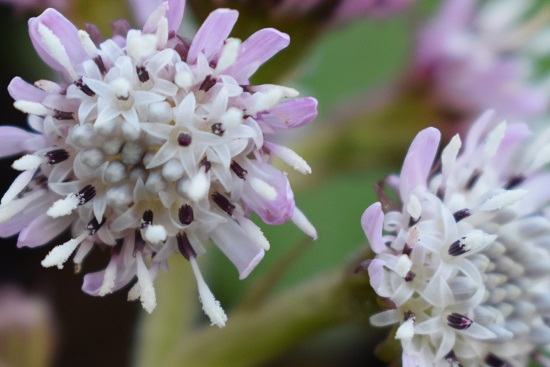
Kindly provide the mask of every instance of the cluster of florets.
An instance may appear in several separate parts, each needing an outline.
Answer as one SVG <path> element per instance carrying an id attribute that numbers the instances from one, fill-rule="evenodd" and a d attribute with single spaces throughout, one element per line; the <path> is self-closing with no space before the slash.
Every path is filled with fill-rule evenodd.
<path id="1" fill-rule="evenodd" d="M 309 165 L 291 150 L 269 140 L 277 131 L 307 124 L 317 116 L 317 101 L 312 98 L 298 98 L 294 89 L 273 85 L 250 85 L 249 78 L 263 63 L 289 43 L 288 36 L 273 29 L 261 29 L 244 42 L 228 37 L 239 13 L 225 8 L 214 11 L 200 28 L 193 41 L 187 41 L 175 34 L 183 16 L 184 1 L 172 0 L 158 5 L 141 30 L 130 29 L 126 21 L 114 22 L 114 37 L 104 40 L 95 26 L 79 31 L 57 11 L 50 9 L 28 22 L 33 46 L 45 62 L 61 74 L 65 82 L 39 81 L 32 85 L 16 77 L 8 87 L 17 108 L 28 114 L 32 133 L 13 127 L 0 127 L 1 154 L 5 156 L 24 153 L 12 166 L 21 172 L 3 197 L 0 208 L 0 235 L 9 236 L 19 232 L 18 246 L 35 247 L 49 242 L 70 226 L 75 238 L 52 249 L 41 264 L 61 268 L 72 254 L 78 269 L 89 250 L 99 245 L 111 249 L 111 259 L 105 270 L 85 275 L 83 290 L 89 294 L 102 296 L 117 290 L 137 277 L 138 281 L 130 291 L 129 298 L 139 299 L 149 313 L 156 305 L 153 281 L 158 271 L 165 267 L 168 256 L 179 251 L 190 261 L 196 276 L 203 308 L 215 325 L 224 326 L 226 316 L 202 279 L 195 258 L 205 251 L 204 245 L 210 240 L 235 264 L 241 278 L 247 277 L 270 246 L 261 229 L 248 218 L 254 212 L 267 224 L 280 224 L 291 220 L 312 237 L 317 236 L 315 230 L 296 206 L 287 176 L 269 163 L 277 156 L 302 173 L 310 173 Z"/>
<path id="2" fill-rule="evenodd" d="M 362 224 L 376 257 L 364 264 L 368 269 L 371 284 L 378 295 L 387 299 L 390 309 L 372 316 L 371 322 L 378 326 L 397 324 L 395 336 L 403 345 L 403 366 L 525 366 L 532 352 L 550 343 L 550 328 L 546 322 L 550 314 L 548 288 L 550 284 L 550 222 L 546 214 L 550 175 L 540 169 L 549 161 L 548 131 L 533 140 L 525 124 L 496 124 L 491 112 L 484 114 L 473 126 L 463 147 L 457 134 L 444 149 L 437 164 L 433 167 L 440 139 L 439 131 L 431 127 L 420 132 L 411 144 L 399 177 L 391 177 L 387 182 L 398 194 L 399 203 L 394 203 L 381 192 L 381 201 L 370 206 L 362 217 Z"/>
<path id="3" fill-rule="evenodd" d="M 547 87 L 535 81 L 536 63 L 547 52 L 548 10 L 533 15 L 534 1 L 528 0 L 494 0 L 481 3 L 477 0 L 445 0 L 436 16 L 419 33 L 413 67 L 415 80 L 430 91 L 429 97 L 446 116 L 468 121 L 474 118 L 488 108 L 494 108 L 498 113 L 507 118 L 523 119 L 541 115 L 548 105 Z"/>

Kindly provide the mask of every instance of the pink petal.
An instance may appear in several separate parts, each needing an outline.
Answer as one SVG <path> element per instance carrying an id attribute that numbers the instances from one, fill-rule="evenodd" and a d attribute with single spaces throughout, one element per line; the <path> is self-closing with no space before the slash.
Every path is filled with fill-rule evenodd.
<path id="1" fill-rule="evenodd" d="M 16 101 L 21 100 L 36 102 L 41 103 L 45 99 L 48 94 L 44 91 L 38 88 L 33 85 L 26 82 L 19 77 L 13 78 L 8 86 L 8 91 L 11 97 Z"/>
<path id="2" fill-rule="evenodd" d="M 0 126 L 0 157 L 4 157 L 20 153 L 24 151 L 23 144 L 26 140 L 35 138 L 40 136 L 39 135 L 31 133 L 20 128 L 12 126 Z"/>
<path id="3" fill-rule="evenodd" d="M 239 83 L 243 84 L 247 83 L 251 75 L 253 75 L 260 66 L 281 50 L 289 45 L 290 41 L 290 37 L 286 34 L 271 28 L 267 28 L 256 32 L 250 36 L 247 40 L 243 42 L 240 48 L 239 55 L 234 65 L 228 69 L 227 73 L 233 76 Z"/>
<path id="4" fill-rule="evenodd" d="M 231 219 L 230 221 L 218 225 L 212 233 L 211 237 L 214 242 L 236 267 L 239 273 L 239 279 L 245 279 L 261 260 L 265 253 L 263 249 L 259 248 L 256 244 L 251 241 L 249 237 L 239 225 Z"/>
<path id="5" fill-rule="evenodd" d="M 420 186 L 426 187 L 427 179 L 434 161 L 438 148 L 441 134 L 436 128 L 430 127 L 419 132 L 411 144 L 404 161 L 400 177 L 400 195 L 403 202 L 407 203 L 409 196 L 414 189 Z"/>
<path id="6" fill-rule="evenodd" d="M 66 216 L 54 219 L 44 213 L 36 218 L 27 226 L 22 230 L 18 238 L 17 247 L 29 247 L 31 248 L 43 245 L 51 241 L 67 229 L 74 219 L 74 216 Z"/>
<path id="7" fill-rule="evenodd" d="M 247 206 L 256 212 L 262 219 L 265 223 L 275 225 L 283 224 L 292 218 L 295 207 L 295 203 L 293 193 L 287 176 L 277 169 L 266 163 L 245 165 L 248 172 L 248 178 L 243 189 L 243 200 Z M 276 199 L 270 200 L 258 193 L 251 185 L 251 181 L 254 177 L 260 179 L 268 184 L 276 191 Z"/>
<path id="8" fill-rule="evenodd" d="M 362 216 L 361 221 L 362 226 L 365 233 L 369 241 L 371 248 L 377 253 L 382 252 L 387 249 L 384 243 L 382 238 L 382 234 L 384 219 L 384 214 L 381 208 L 381 203 L 377 202 L 367 208 Z"/>
<path id="9" fill-rule="evenodd" d="M 384 287 L 384 279 L 385 273 L 384 266 L 385 262 L 381 260 L 377 259 L 373 259 L 370 264 L 368 269 L 370 284 L 377 294 L 383 297 L 389 297 L 393 294 L 387 291 L 386 287 Z"/>
<path id="10" fill-rule="evenodd" d="M 177 32 L 180 27 L 183 18 L 186 1 L 184 0 L 168 0 L 169 6 L 167 17 L 169 27 L 169 31 L 173 31 Z"/>
<path id="11" fill-rule="evenodd" d="M 116 277 L 114 281 L 114 285 L 109 291 L 114 292 L 120 289 L 129 283 L 134 277 L 136 273 L 134 267 L 122 265 L 122 260 L 121 255 L 112 255 L 111 259 L 108 266 L 116 266 Z M 105 274 L 105 270 L 96 272 L 85 274 L 82 289 L 87 294 L 94 296 L 98 296 L 103 284 Z"/>
<path id="12" fill-rule="evenodd" d="M 261 116 L 261 119 L 272 127 L 282 129 L 298 127 L 308 124 L 316 118 L 318 114 L 317 107 L 318 103 L 316 99 L 311 97 L 307 97 L 305 98 L 300 98 L 284 102 L 271 109 L 268 113 Z"/>
<path id="13" fill-rule="evenodd" d="M 38 31 L 38 25 L 41 23 L 51 30 L 60 40 L 69 56 L 70 61 L 74 64 L 82 62 L 90 58 L 84 50 L 77 34 L 77 28 L 59 12 L 55 9 L 49 8 L 38 17 L 29 19 L 28 23 L 30 36 L 34 47 L 41 58 L 52 68 L 61 72 L 65 72 L 65 68 L 51 55 L 49 50 L 43 43 L 42 38 Z"/>
<path id="14" fill-rule="evenodd" d="M 238 11 L 227 9 L 217 9 L 209 15 L 200 28 L 195 36 L 188 53 L 187 61 L 190 65 L 195 62 L 199 53 L 202 52 L 210 62 L 218 53 L 231 31 L 238 18 Z"/>

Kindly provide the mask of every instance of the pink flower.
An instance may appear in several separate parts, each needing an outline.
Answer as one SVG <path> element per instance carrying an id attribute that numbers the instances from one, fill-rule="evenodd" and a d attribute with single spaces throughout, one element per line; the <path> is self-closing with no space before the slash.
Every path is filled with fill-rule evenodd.
<path id="1" fill-rule="evenodd" d="M 550 220 L 546 214 L 550 197 L 547 188 L 550 181 L 550 175 L 541 168 L 550 161 L 546 153 L 550 147 L 548 131 L 542 132 L 538 138 L 532 136 L 524 124 L 497 123 L 492 112 L 487 112 L 478 119 L 469 132 L 463 145 L 457 134 L 438 156 L 440 132 L 432 127 L 419 132 L 411 144 L 399 176 L 387 181 L 397 192 L 398 203 L 393 203 L 382 193 L 380 202 L 368 206 L 360 222 L 376 256 L 367 265 L 371 285 L 378 295 L 388 299 L 391 308 L 371 317 L 374 326 L 399 325 L 395 335 L 403 346 L 403 366 L 527 365 L 530 354 L 543 348 L 550 342 L 550 328 L 545 324 L 550 300 L 546 290 L 550 285 Z M 439 163 L 433 168 L 436 158 Z"/>
<path id="2" fill-rule="evenodd" d="M 29 31 L 34 47 L 45 62 L 63 76 L 63 83 L 42 80 L 32 85 L 16 77 L 8 88 L 18 109 L 29 114 L 29 125 L 36 133 L 12 127 L 0 127 L 0 155 L 20 155 L 12 166 L 22 172 L 3 197 L 0 207 L 0 235 L 9 236 L 19 232 L 19 246 L 35 247 L 46 244 L 70 225 L 74 238 L 52 249 L 41 264 L 60 267 L 74 254 L 74 262 L 79 268 L 86 255 L 99 243 L 111 249 L 111 259 L 105 270 L 85 275 L 83 290 L 89 294 L 102 296 L 121 288 L 137 277 L 137 282 L 128 294 L 130 299 L 140 299 L 148 313 L 155 309 L 156 299 L 153 283 L 158 271 L 166 269 L 166 259 L 175 252 L 183 254 L 191 264 L 196 277 L 203 308 L 214 324 L 224 326 L 227 317 L 203 280 L 195 258 L 206 251 L 205 246 L 211 239 L 234 264 L 241 278 L 245 278 L 263 257 L 270 245 L 258 226 L 248 218 L 255 211 L 267 224 L 280 224 L 292 220 L 309 235 L 316 237 L 315 229 L 296 207 L 287 176 L 269 164 L 277 156 L 303 173 L 311 172 L 307 163 L 291 150 L 268 141 L 279 131 L 310 123 L 317 115 L 317 102 L 312 98 L 297 98 L 297 90 L 275 85 L 251 85 L 249 79 L 259 67 L 289 43 L 289 36 L 274 29 L 262 29 L 243 41 L 228 37 L 239 13 L 229 9 L 218 9 L 210 14 L 191 42 L 176 35 L 183 16 L 184 0 L 170 0 L 156 5 L 140 30 L 130 29 L 120 22 L 114 24 L 114 37 L 104 40 L 94 25 L 80 31 L 53 8 L 29 21 Z"/>

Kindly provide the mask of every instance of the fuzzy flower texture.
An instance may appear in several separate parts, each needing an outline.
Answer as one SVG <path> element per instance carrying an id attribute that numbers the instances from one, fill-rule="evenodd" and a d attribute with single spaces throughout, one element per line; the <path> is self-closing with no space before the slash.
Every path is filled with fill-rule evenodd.
<path id="1" fill-rule="evenodd" d="M 550 294 L 550 226 L 548 204 L 550 197 L 550 173 L 541 169 L 550 161 L 550 130 L 533 137 L 525 124 L 498 122 L 491 112 L 485 112 L 472 127 L 463 146 L 457 134 L 445 148 L 432 169 L 440 138 L 440 132 L 432 127 L 421 131 L 412 142 L 399 177 L 390 177 L 386 183 L 396 191 L 399 203 L 395 203 L 379 188 L 380 202 L 371 205 L 362 216 L 362 225 L 376 256 L 362 265 L 368 267 L 371 285 L 378 295 L 385 298 L 389 309 L 371 317 L 371 324 L 378 326 L 396 324 L 394 337 L 401 341 L 403 349 L 403 366 L 487 366 L 492 367 L 527 366 L 530 357 L 544 358 L 543 347 L 550 344 Z"/>
<path id="2" fill-rule="evenodd" d="M 172 0 L 159 4 L 140 30 L 131 29 L 126 21 L 113 22 L 114 37 L 104 40 L 95 26 L 80 30 L 52 8 L 28 22 L 33 46 L 45 62 L 63 76 L 64 83 L 41 80 L 32 85 L 16 77 L 8 87 L 16 107 L 27 114 L 32 132 L 9 126 L 0 127 L 0 155 L 7 156 L 24 153 L 13 164 L 13 168 L 22 171 L 2 198 L 0 209 L 0 235 L 6 237 L 19 233 L 18 246 L 36 247 L 48 243 L 70 226 L 74 239 L 53 248 L 42 262 L 43 266 L 61 268 L 73 253 L 77 269 L 92 248 L 98 246 L 111 252 L 110 260 L 105 270 L 85 275 L 83 289 L 87 294 L 103 296 L 122 288 L 137 276 L 137 282 L 129 292 L 129 299 L 140 299 L 146 311 L 150 312 L 157 306 L 153 282 L 158 271 L 167 267 L 166 260 L 173 252 L 179 252 L 190 262 L 196 278 L 203 309 L 214 325 L 223 326 L 227 317 L 201 276 L 196 260 L 210 239 L 236 266 L 241 279 L 247 277 L 262 258 L 269 245 L 261 230 L 248 217 L 255 212 L 265 223 L 277 225 L 291 220 L 309 235 L 316 238 L 315 230 L 295 204 L 287 176 L 269 164 L 276 156 L 302 173 L 310 173 L 310 166 L 291 150 L 268 139 L 280 130 L 301 126 L 312 121 L 317 115 L 317 101 L 312 98 L 295 98 L 298 94 L 294 89 L 273 85 L 250 85 L 249 78 L 267 60 L 290 43 L 288 36 L 273 29 L 262 29 L 243 42 L 228 36 L 239 15 L 235 10 L 219 9 L 210 14 L 191 42 L 177 36 L 185 5 L 183 0 Z"/>

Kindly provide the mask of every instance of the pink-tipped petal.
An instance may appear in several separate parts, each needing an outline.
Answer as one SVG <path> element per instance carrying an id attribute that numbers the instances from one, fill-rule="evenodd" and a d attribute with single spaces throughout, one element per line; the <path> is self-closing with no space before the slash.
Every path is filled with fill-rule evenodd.
<path id="1" fill-rule="evenodd" d="M 387 249 L 384 243 L 382 238 L 382 234 L 384 219 L 384 214 L 381 207 L 381 203 L 377 202 L 367 208 L 362 216 L 361 221 L 362 226 L 371 247 L 376 253 L 380 253 Z"/>
<path id="2" fill-rule="evenodd" d="M 45 99 L 48 94 L 44 91 L 38 88 L 33 85 L 26 82 L 20 77 L 13 78 L 8 86 L 8 91 L 11 97 L 16 101 L 21 100 L 41 103 Z"/>
<path id="3" fill-rule="evenodd" d="M 83 48 L 77 33 L 77 28 L 59 12 L 55 9 L 49 8 L 36 18 L 31 18 L 28 22 L 30 36 L 34 47 L 39 55 L 49 66 L 58 71 L 65 73 L 66 69 L 59 63 L 45 44 L 38 30 L 39 24 L 42 24 L 51 30 L 54 35 L 58 37 L 65 49 L 72 63 L 79 63 L 85 60 L 89 59 L 89 57 Z"/>
<path id="4" fill-rule="evenodd" d="M 184 0 L 169 0 L 169 9 L 167 15 L 169 31 L 177 32 L 180 27 L 183 18 L 186 1 Z"/>
<path id="5" fill-rule="evenodd" d="M 191 64 L 196 62 L 198 54 L 202 52 L 209 61 L 213 60 L 220 50 L 231 31 L 238 18 L 238 11 L 227 9 L 217 9 L 210 14 L 199 29 L 190 47 L 187 59 L 188 63 Z"/>
<path id="6" fill-rule="evenodd" d="M 318 103 L 316 99 L 311 97 L 304 98 L 299 98 L 281 103 L 273 108 L 266 114 L 261 116 L 261 119 L 273 128 L 284 129 L 297 127 L 305 125 L 313 121 L 317 117 L 318 113 L 317 109 Z"/>
<path id="7" fill-rule="evenodd" d="M 28 140 L 39 136 L 14 126 L 0 126 L 0 157 L 4 157 L 12 155 L 21 153 L 25 150 L 23 146 L 24 142 Z"/>
<path id="8" fill-rule="evenodd" d="M 282 224 L 291 219 L 294 212 L 295 206 L 294 196 L 287 176 L 277 169 L 270 165 L 265 163 L 255 165 L 248 165 L 247 169 L 249 173 L 245 185 L 243 192 L 243 200 L 247 206 L 256 212 L 265 223 L 277 225 Z"/>
<path id="9" fill-rule="evenodd" d="M 401 175 L 400 194 L 403 202 L 408 202 L 408 197 L 415 188 L 420 187 L 426 187 L 427 179 L 434 161 L 438 149 L 441 133 L 436 128 L 430 127 L 419 132 L 411 144 L 403 164 Z"/>
<path id="10" fill-rule="evenodd" d="M 239 273 L 239 278 L 242 279 L 246 278 L 261 260 L 265 254 L 264 250 L 257 246 L 237 223 L 230 219 L 228 222 L 218 225 L 212 233 L 211 237 L 214 242 L 236 267 Z"/>
<path id="11" fill-rule="evenodd" d="M 256 32 L 250 36 L 247 40 L 243 42 L 240 48 L 239 55 L 235 63 L 227 72 L 231 75 L 240 83 L 247 83 L 251 75 L 253 75 L 260 66 L 280 51 L 288 46 L 290 42 L 290 37 L 286 34 L 271 28 L 267 28 Z"/>
<path id="12" fill-rule="evenodd" d="M 54 219 L 44 213 L 36 218 L 27 226 L 22 230 L 18 238 L 17 247 L 29 247 L 31 248 L 43 245 L 49 242 L 62 233 L 72 222 L 74 218 L 70 216 L 67 216 Z"/>

